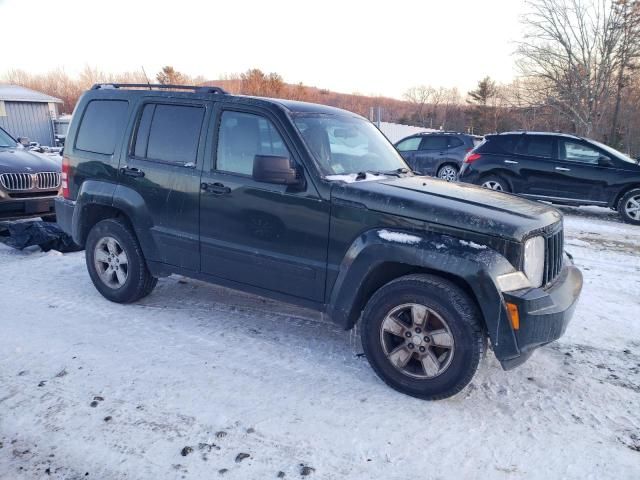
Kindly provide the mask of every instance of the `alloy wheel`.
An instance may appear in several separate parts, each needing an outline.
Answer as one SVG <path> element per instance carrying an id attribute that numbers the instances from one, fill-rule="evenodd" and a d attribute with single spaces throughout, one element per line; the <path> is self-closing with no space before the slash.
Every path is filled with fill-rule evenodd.
<path id="1" fill-rule="evenodd" d="M 457 170 L 453 167 L 449 165 L 445 165 L 447 166 L 442 167 L 438 173 L 438 177 L 449 182 L 452 182 L 456 180 L 458 174 Z"/>
<path id="2" fill-rule="evenodd" d="M 624 206 L 625 212 L 629 217 L 636 221 L 640 221 L 640 195 L 632 197 L 627 200 Z"/>
<path id="3" fill-rule="evenodd" d="M 128 256 L 120 244 L 115 238 L 107 236 L 100 239 L 97 243 L 94 250 L 94 262 L 96 270 L 101 281 L 110 288 L 117 289 L 122 287 L 126 282 L 128 276 L 129 266 Z"/>
<path id="4" fill-rule="evenodd" d="M 486 181 L 481 185 L 485 188 L 497 191 L 504 191 L 504 190 L 501 184 L 497 181 L 493 180 L 488 180 L 490 181 Z"/>
<path id="5" fill-rule="evenodd" d="M 426 306 L 414 303 L 400 305 L 392 309 L 385 317 L 380 328 L 380 340 L 385 355 L 390 363 L 402 373 L 413 378 L 422 379 L 432 379 L 444 373 L 451 363 L 455 350 L 454 338 L 446 321 L 437 313 Z"/>

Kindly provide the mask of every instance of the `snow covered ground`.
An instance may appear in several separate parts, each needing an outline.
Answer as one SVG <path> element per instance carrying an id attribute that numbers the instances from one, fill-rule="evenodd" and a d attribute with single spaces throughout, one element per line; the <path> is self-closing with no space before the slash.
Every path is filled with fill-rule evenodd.
<path id="1" fill-rule="evenodd" d="M 640 478 L 640 228 L 620 223 L 614 213 L 599 209 L 565 209 L 567 246 L 585 275 L 585 289 L 572 323 L 563 339 L 538 351 L 523 367 L 503 372 L 490 352 L 470 386 L 454 398 L 438 402 L 423 402 L 394 392 L 378 380 L 363 358 L 356 334 L 342 331 L 309 311 L 178 277 L 161 280 L 153 294 L 137 305 L 121 306 L 107 302 L 94 289 L 85 270 L 83 255 L 14 251 L 0 244 L 0 479 L 62 478 L 135 479 L 263 479 L 276 478 L 369 479 L 373 478 L 622 479 Z"/>

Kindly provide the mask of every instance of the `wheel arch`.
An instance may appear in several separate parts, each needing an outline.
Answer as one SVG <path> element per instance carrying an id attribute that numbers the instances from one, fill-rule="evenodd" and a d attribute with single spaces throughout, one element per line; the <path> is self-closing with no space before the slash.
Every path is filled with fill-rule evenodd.
<path id="1" fill-rule="evenodd" d="M 156 260 L 158 256 L 158 250 L 151 234 L 152 222 L 145 201 L 139 193 L 126 186 L 97 181 L 85 181 L 82 185 L 77 198 L 72 221 L 73 240 L 80 245 L 84 245 L 91 228 L 100 221 L 109 218 L 119 218 L 124 220 L 129 226 L 138 239 L 142 250 L 147 260 Z"/>
<path id="2" fill-rule="evenodd" d="M 610 204 L 609 207 L 617 209 L 622 198 L 629 192 L 635 189 L 640 189 L 640 183 L 636 183 L 624 186 L 616 195 L 613 200 Z"/>
<path id="3" fill-rule="evenodd" d="M 457 173 L 458 171 L 458 174 L 461 168 L 461 163 L 456 161 L 452 159 L 446 159 L 439 163 L 436 169 L 436 175 L 439 174 L 440 170 L 444 167 L 446 166 L 450 166 L 456 169 Z"/>
<path id="4" fill-rule="evenodd" d="M 430 274 L 447 279 L 464 290 L 478 307 L 482 317 L 482 323 L 488 334 L 499 358 L 513 356 L 519 353 L 513 332 L 507 320 L 503 298 L 494 281 L 496 274 L 512 271 L 513 267 L 502 255 L 488 247 L 480 251 L 469 243 L 447 235 L 431 232 L 421 236 L 419 242 L 408 244 L 384 240 L 379 236 L 380 230 L 372 230 L 360 236 L 349 249 L 340 267 L 340 271 L 331 291 L 327 311 L 332 320 L 345 329 L 351 329 L 357 323 L 367 302 L 379 288 L 398 277 L 416 273 Z"/>

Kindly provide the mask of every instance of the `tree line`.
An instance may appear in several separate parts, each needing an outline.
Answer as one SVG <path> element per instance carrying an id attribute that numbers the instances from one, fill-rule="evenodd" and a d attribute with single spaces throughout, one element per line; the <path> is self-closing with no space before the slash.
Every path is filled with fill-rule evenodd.
<path id="1" fill-rule="evenodd" d="M 401 100 L 386 97 L 339 93 L 302 84 L 287 83 L 278 73 L 267 73 L 255 68 L 242 73 L 227 75 L 218 80 L 208 81 L 203 77 L 194 77 L 166 66 L 150 78 L 143 72 L 107 73 L 87 66 L 77 77 L 70 77 L 62 69 L 35 75 L 19 70 L 8 71 L 0 81 L 22 85 L 61 98 L 65 112 L 71 112 L 81 93 L 95 83 L 107 82 L 218 85 L 233 93 L 308 101 L 340 107 L 370 118 L 372 111 L 382 110 L 382 120 L 437 129 L 463 131 L 481 135 L 494 132 L 518 130 L 562 131 L 600 140 L 633 155 L 640 155 L 640 0 L 526 0 L 527 12 L 521 19 L 524 35 L 513 54 L 520 75 L 510 84 L 500 84 L 488 77 L 479 80 L 475 89 L 464 93 L 455 88 L 421 85 L 408 89 Z"/>

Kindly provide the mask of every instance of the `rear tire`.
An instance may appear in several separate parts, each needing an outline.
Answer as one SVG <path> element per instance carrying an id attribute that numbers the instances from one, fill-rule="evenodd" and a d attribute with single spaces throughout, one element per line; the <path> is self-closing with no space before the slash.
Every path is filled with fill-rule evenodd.
<path id="1" fill-rule="evenodd" d="M 439 168 L 437 173 L 437 177 L 441 179 L 449 182 L 453 182 L 457 180 L 458 176 L 459 169 L 455 166 L 450 164 L 445 164 Z"/>
<path id="2" fill-rule="evenodd" d="M 88 271 L 95 288 L 108 300 L 118 303 L 129 303 L 134 302 L 150 294 L 157 283 L 157 278 L 153 277 L 149 271 L 138 240 L 126 222 L 116 218 L 99 221 L 91 230 L 87 238 L 85 256 Z"/>
<path id="3" fill-rule="evenodd" d="M 435 400 L 447 398 L 460 392 L 473 378 L 486 345 L 485 335 L 481 326 L 481 316 L 473 300 L 461 289 L 450 281 L 431 275 L 414 274 L 398 278 L 380 288 L 368 302 L 363 313 L 362 342 L 365 354 L 370 364 L 379 377 L 395 390 L 411 396 L 427 400 Z"/>
<path id="4" fill-rule="evenodd" d="M 480 185 L 485 188 L 496 191 L 507 192 L 511 192 L 510 186 L 506 180 L 499 176 L 495 175 L 489 175 L 489 176 L 482 178 Z"/>
<path id="5" fill-rule="evenodd" d="M 621 199 L 618 204 L 618 213 L 624 222 L 636 225 L 640 225 L 640 188 L 633 189 L 626 193 Z"/>

